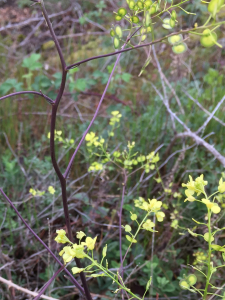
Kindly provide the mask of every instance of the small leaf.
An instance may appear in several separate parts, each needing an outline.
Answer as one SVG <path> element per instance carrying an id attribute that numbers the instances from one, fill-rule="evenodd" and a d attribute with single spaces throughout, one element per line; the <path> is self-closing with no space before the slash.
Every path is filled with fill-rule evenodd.
<path id="1" fill-rule="evenodd" d="M 112 28 L 110 31 L 110 34 L 113 38 L 115 36 L 115 32 Z"/>
<path id="2" fill-rule="evenodd" d="M 121 27 L 118 25 L 115 27 L 115 32 L 118 37 L 121 38 L 122 38 L 123 34 Z"/>
<path id="3" fill-rule="evenodd" d="M 144 8 L 144 4 L 142 3 L 143 2 L 139 0 L 136 5 L 137 5 L 139 9 L 143 9 Z"/>
<path id="4" fill-rule="evenodd" d="M 146 285 L 146 291 L 149 289 L 152 281 L 152 275 Z"/>
<path id="5" fill-rule="evenodd" d="M 207 48 L 209 48 L 215 45 L 215 42 L 217 42 L 217 34 L 215 32 L 211 32 L 209 29 L 205 29 L 203 32 L 203 36 L 201 37 L 200 41 L 202 45 L 203 46 Z"/>
<path id="6" fill-rule="evenodd" d="M 183 280 L 180 281 L 179 284 L 182 289 L 186 290 L 190 288 L 190 286 L 187 281 L 183 279 Z"/>
<path id="7" fill-rule="evenodd" d="M 151 5 L 152 5 L 152 1 L 150 0 L 146 0 L 144 4 L 144 5 L 146 9 L 150 9 Z"/>
<path id="8" fill-rule="evenodd" d="M 171 18 L 170 20 L 170 24 L 171 28 L 174 28 L 176 23 L 175 20 Z"/>
<path id="9" fill-rule="evenodd" d="M 172 48 L 173 52 L 176 54 L 181 54 L 187 51 L 188 48 L 187 47 L 186 43 L 179 43 L 181 44 L 174 45 Z"/>
<path id="10" fill-rule="evenodd" d="M 143 24 L 144 27 L 148 27 L 150 25 L 151 19 L 150 14 L 151 13 L 147 12 L 144 19 Z"/>
<path id="11" fill-rule="evenodd" d="M 177 16 L 177 15 L 175 10 L 173 10 L 171 14 L 171 15 L 174 20 L 176 20 Z"/>
<path id="12" fill-rule="evenodd" d="M 93 274 L 89 277 L 95 277 L 93 278 L 106 276 L 104 273 L 101 274 Z"/>
<path id="13" fill-rule="evenodd" d="M 150 14 L 154 14 L 156 11 L 156 6 L 154 4 L 152 7 L 151 5 L 149 12 Z"/>
<path id="14" fill-rule="evenodd" d="M 136 24 L 140 22 L 139 18 L 136 16 L 132 16 L 134 17 L 130 17 L 132 18 L 130 19 L 132 23 L 135 23 Z"/>
<path id="15" fill-rule="evenodd" d="M 172 29 L 170 25 L 170 19 L 169 18 L 165 18 L 163 21 L 163 22 L 162 26 L 166 29 Z"/>
<path id="16" fill-rule="evenodd" d="M 225 248 L 222 247 L 216 244 L 213 244 L 211 245 L 212 249 L 213 249 L 217 251 L 225 252 Z"/>
<path id="17" fill-rule="evenodd" d="M 126 239 L 130 242 L 133 243 L 137 243 L 137 241 L 133 238 L 128 235 L 126 235 Z"/>
<path id="18" fill-rule="evenodd" d="M 131 230 L 132 230 L 130 225 L 125 225 L 125 227 L 124 227 L 126 232 L 131 232 Z"/>
<path id="19" fill-rule="evenodd" d="M 116 36 L 114 39 L 114 48 L 117 49 L 119 48 L 120 44 L 120 42 L 118 38 Z"/>
<path id="20" fill-rule="evenodd" d="M 116 21 L 121 21 L 122 19 L 123 18 L 119 15 L 116 15 L 115 18 Z"/>
<path id="21" fill-rule="evenodd" d="M 196 284 L 197 280 L 197 277 L 193 274 L 192 274 L 188 276 L 187 281 L 189 284 L 190 286 L 191 284 L 191 286 Z"/>
<path id="22" fill-rule="evenodd" d="M 174 35 L 169 37 L 168 40 L 171 45 L 174 45 L 179 43 L 183 41 L 183 37 L 180 33 L 179 35 Z"/>
<path id="23" fill-rule="evenodd" d="M 209 232 L 208 232 L 204 234 L 204 238 L 206 242 L 207 241 L 208 243 L 209 239 Z M 211 242 L 215 239 L 213 238 L 215 237 L 211 236 Z"/>
<path id="24" fill-rule="evenodd" d="M 74 267 L 71 269 L 73 274 L 76 274 L 81 272 L 85 269 L 83 268 Z"/>
<path id="25" fill-rule="evenodd" d="M 120 15 L 122 17 L 123 17 L 127 14 L 127 10 L 124 8 L 119 8 L 117 12 L 119 16 Z"/>
<path id="26" fill-rule="evenodd" d="M 128 2 L 130 3 L 128 4 L 130 9 L 133 10 L 135 7 L 135 1 L 132 0 Z"/>
<path id="27" fill-rule="evenodd" d="M 103 249 L 102 254 L 103 259 L 106 255 L 107 251 L 107 243 Z"/>

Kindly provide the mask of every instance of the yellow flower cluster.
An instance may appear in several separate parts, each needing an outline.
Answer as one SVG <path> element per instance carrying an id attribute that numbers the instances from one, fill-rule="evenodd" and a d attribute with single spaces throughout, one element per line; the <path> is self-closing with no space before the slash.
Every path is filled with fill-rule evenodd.
<path id="1" fill-rule="evenodd" d="M 218 190 L 220 193 L 224 193 L 225 191 L 225 182 L 223 182 L 223 178 L 221 178 L 219 182 Z"/>
<path id="2" fill-rule="evenodd" d="M 202 262 L 206 260 L 207 259 L 207 255 L 203 252 L 201 251 L 197 251 L 192 255 L 195 256 L 195 262 L 194 260 L 193 265 L 197 265 L 197 264 Z"/>
<path id="3" fill-rule="evenodd" d="M 111 113 L 112 117 L 110 118 L 110 122 L 108 123 L 112 126 L 115 126 L 117 122 L 118 124 L 120 121 L 120 119 L 122 116 L 119 111 L 114 111 L 112 112 Z"/>
<path id="4" fill-rule="evenodd" d="M 142 226 L 143 228 L 144 229 L 150 231 L 152 231 L 152 229 L 155 225 L 154 221 L 153 223 L 149 218 L 146 222 L 145 220 L 145 224 L 144 222 Z"/>
<path id="5" fill-rule="evenodd" d="M 30 188 L 29 193 L 30 193 L 34 196 L 43 196 L 45 193 L 45 191 L 34 190 L 33 188 Z M 55 189 L 51 186 L 48 187 L 48 191 L 50 194 L 54 194 L 55 193 Z"/>
<path id="6" fill-rule="evenodd" d="M 141 163 L 146 173 L 149 173 L 150 171 L 155 169 L 155 165 L 159 160 L 160 159 L 158 154 L 157 152 L 156 156 L 154 151 L 152 152 L 146 156 L 141 154 L 138 156 L 136 156 L 136 154 L 134 154 L 132 159 L 130 158 L 125 159 L 124 162 L 124 167 L 127 168 L 132 168 L 132 165 L 136 165 L 139 163 Z M 128 141 L 128 149 L 130 150 L 134 147 L 135 143 L 133 141 L 131 145 Z M 116 159 L 117 158 L 121 155 L 120 152 L 116 151 L 115 151 L 113 155 Z M 117 159 L 118 162 L 121 162 L 119 161 L 121 160 Z M 134 158 L 135 155 L 136 157 Z"/>
<path id="7" fill-rule="evenodd" d="M 66 237 L 66 234 L 65 230 L 61 229 L 60 230 L 56 230 L 57 236 L 55 239 L 56 242 L 59 243 L 65 244 L 66 243 L 71 243 L 69 239 Z"/>
<path id="8" fill-rule="evenodd" d="M 83 258 L 87 256 L 85 252 L 84 251 L 84 247 L 86 246 L 88 250 L 93 250 L 97 239 L 97 235 L 93 240 L 91 237 L 86 237 L 86 238 L 85 242 L 81 242 L 81 244 L 74 244 L 66 237 L 66 233 L 65 230 L 61 229 L 56 231 L 57 235 L 55 239 L 56 242 L 64 244 L 67 243 L 71 244 L 71 246 L 65 246 L 59 253 L 60 256 L 62 256 L 65 264 L 69 262 L 74 258 Z M 81 232 L 77 232 L 77 237 L 80 241 L 86 235 L 84 232 L 80 231 Z M 74 270 L 74 272 L 76 271 L 78 270 Z M 81 269 L 80 272 L 82 271 Z"/>
<path id="9" fill-rule="evenodd" d="M 73 244 L 71 248 L 71 246 L 67 246 L 63 248 L 64 249 L 59 252 L 59 255 L 63 257 L 64 263 L 65 264 L 69 262 L 74 258 L 84 258 L 86 255 L 84 251 L 84 245 L 81 245 Z"/>
<path id="10" fill-rule="evenodd" d="M 103 164 L 97 162 L 93 162 L 89 168 L 88 169 L 89 172 L 94 171 L 99 171 L 103 170 Z"/>
<path id="11" fill-rule="evenodd" d="M 188 201 L 192 202 L 196 200 L 194 196 L 193 196 L 196 192 L 198 197 L 201 193 L 205 194 L 205 191 L 204 186 L 207 185 L 208 182 L 203 180 L 203 174 L 199 176 L 201 177 L 196 178 L 194 182 L 191 176 L 189 176 L 190 181 L 186 184 L 182 183 L 182 186 L 187 188 L 187 190 L 185 190 L 185 193 L 187 197 L 185 200 L 185 201 L 189 200 Z"/>
<path id="12" fill-rule="evenodd" d="M 54 140 L 59 139 L 57 140 L 62 141 L 63 140 L 61 136 L 62 135 L 62 131 L 61 130 L 59 131 L 55 130 L 54 134 L 55 132 Z M 51 133 L 49 132 L 47 136 L 50 140 L 50 137 Z"/>
<path id="13" fill-rule="evenodd" d="M 96 136 L 94 132 L 90 132 L 89 134 L 88 132 L 85 138 L 85 139 L 87 143 L 87 147 L 95 146 L 96 147 L 101 146 L 103 145 L 105 140 L 103 138 L 99 139 L 100 138 Z"/>
<path id="14" fill-rule="evenodd" d="M 217 214 L 221 211 L 221 208 L 217 205 L 219 204 L 209 201 L 211 200 L 206 199 L 202 199 L 202 201 L 207 207 L 208 208 L 214 213 Z"/>
<path id="15" fill-rule="evenodd" d="M 135 206 L 136 207 L 137 207 L 148 212 L 154 212 L 156 215 L 158 221 L 161 222 L 162 222 L 165 216 L 165 213 L 161 211 L 160 211 L 162 204 L 162 202 L 160 201 L 155 200 L 157 199 L 151 199 L 153 200 L 148 199 L 148 203 L 144 198 L 140 197 L 136 200 L 134 200 Z"/>
<path id="16" fill-rule="evenodd" d="M 55 130 L 55 134 L 54 138 L 55 142 L 57 139 L 60 143 L 61 142 L 65 144 L 65 146 L 67 146 L 74 143 L 74 139 L 63 139 L 61 135 L 62 135 L 62 131 L 60 129 L 59 131 Z M 50 134 L 51 136 L 50 131 L 47 136 L 50 140 Z"/>
<path id="17" fill-rule="evenodd" d="M 51 186 L 48 187 L 48 192 L 53 195 L 54 193 L 55 195 L 55 189 Z"/>
<path id="18" fill-rule="evenodd" d="M 35 189 L 30 188 L 29 193 L 30 193 L 34 196 L 39 196 L 39 197 L 45 194 L 45 191 L 33 190 Z"/>
<path id="19" fill-rule="evenodd" d="M 183 187 L 187 187 L 187 190 L 185 190 L 185 193 L 187 197 L 184 201 L 188 201 L 192 202 L 198 200 L 193 196 L 196 192 L 198 197 L 202 192 L 206 196 L 204 187 L 206 186 L 208 182 L 203 180 L 203 173 L 201 176 L 195 179 L 195 181 L 194 182 L 191 176 L 189 176 L 190 180 L 187 184 L 182 184 Z M 213 213 L 218 214 L 221 210 L 217 203 L 212 202 L 208 199 L 203 198 L 202 200 L 201 198 L 201 202 L 205 204 L 207 208 L 213 212 Z M 218 190 L 221 191 L 225 190 L 225 184 L 221 177 L 219 184 Z"/>

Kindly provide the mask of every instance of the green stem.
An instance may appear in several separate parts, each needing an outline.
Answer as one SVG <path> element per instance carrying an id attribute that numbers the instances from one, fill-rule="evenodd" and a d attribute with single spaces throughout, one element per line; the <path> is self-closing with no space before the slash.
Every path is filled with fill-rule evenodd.
<path id="1" fill-rule="evenodd" d="M 151 211 L 149 212 L 148 212 L 142 221 L 139 225 L 139 226 L 134 236 L 133 235 L 134 240 L 141 229 L 141 227 L 144 222 L 149 215 Z M 133 243 L 131 242 L 127 250 L 123 259 L 123 263 L 128 253 L 130 248 Z"/>
<path id="2" fill-rule="evenodd" d="M 212 253 L 211 244 L 211 213 L 209 208 L 208 211 L 208 231 L 209 235 L 208 246 L 208 269 L 207 273 L 206 284 L 204 293 L 203 300 L 206 300 L 207 299 L 208 289 L 209 282 L 211 275 L 211 251 Z"/>
<path id="3" fill-rule="evenodd" d="M 206 22 L 203 26 L 206 26 L 209 22 L 210 21 L 212 16 L 210 15 Z"/>
<path id="4" fill-rule="evenodd" d="M 87 258 L 96 266 L 105 273 L 107 277 L 111 278 L 114 282 L 116 282 L 119 287 L 124 290 L 131 295 L 136 299 L 142 300 L 143 299 L 134 294 L 127 288 L 125 287 L 127 286 L 123 286 L 120 282 L 115 279 L 116 275 L 117 274 L 115 274 L 110 271 L 114 276 L 110 275 L 107 271 L 108 271 L 110 270 L 106 270 L 103 266 L 99 264 L 93 259 L 88 255 L 86 255 L 86 259 Z"/>

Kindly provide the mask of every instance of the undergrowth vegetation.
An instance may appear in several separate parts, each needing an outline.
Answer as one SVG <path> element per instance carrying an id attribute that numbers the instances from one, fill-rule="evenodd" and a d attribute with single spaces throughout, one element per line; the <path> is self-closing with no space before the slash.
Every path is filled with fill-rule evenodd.
<path id="1" fill-rule="evenodd" d="M 20 0 L 10 5 L 0 1 L 1 9 L 18 9 L 21 14 L 30 14 L 28 23 L 24 25 L 25 19 L 19 19 L 14 23 L 6 19 L 0 28 L 1 75 L 0 86 L 0 146 L 1 152 L 0 171 L 0 245 L 0 291 L 1 299 L 31 299 L 30 291 L 35 291 L 38 300 L 43 293 L 52 299 L 81 299 L 84 295 L 88 299 L 214 299 L 225 299 L 224 261 L 225 163 L 224 73 L 225 59 L 224 25 L 225 9 L 223 0 L 199 1 L 105 1 L 45 1 L 46 11 L 42 0 Z M 55 48 L 54 31 L 59 41 Z M 8 99 L 3 98 L 8 94 L 14 95 Z M 128 52 L 114 54 L 130 48 Z M 10 280 L 17 286 L 10 287 Z"/>

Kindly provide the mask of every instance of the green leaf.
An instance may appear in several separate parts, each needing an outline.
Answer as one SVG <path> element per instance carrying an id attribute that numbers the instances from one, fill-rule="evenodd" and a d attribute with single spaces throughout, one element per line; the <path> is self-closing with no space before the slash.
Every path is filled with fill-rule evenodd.
<path id="1" fill-rule="evenodd" d="M 107 243 L 103 249 L 102 254 L 103 259 L 106 255 L 107 251 Z"/>
<path id="2" fill-rule="evenodd" d="M 146 291 L 149 289 L 152 281 L 152 275 L 146 285 Z"/>
<path id="3" fill-rule="evenodd" d="M 0 94 L 3 95 L 7 94 L 10 90 L 21 91 L 22 89 L 22 83 L 20 82 L 18 83 L 16 79 L 10 79 L 10 78 L 5 81 L 5 82 L 1 84 L 0 89 Z"/>
<path id="4" fill-rule="evenodd" d="M 99 277 L 107 276 L 103 273 L 101 274 L 93 274 L 89 277 L 94 277 L 94 278 Z M 86 276 L 88 277 L 90 276 Z"/>
<path id="5" fill-rule="evenodd" d="M 69 88 L 70 92 L 74 92 L 72 91 L 76 90 L 80 92 L 85 91 L 85 90 L 87 86 L 87 79 L 85 78 L 80 78 L 78 79 L 74 82 L 70 82 L 69 84 Z"/>
<path id="6" fill-rule="evenodd" d="M 127 73 L 123 73 L 121 77 L 123 81 L 124 81 L 128 83 L 130 81 L 131 75 L 132 74 Z"/>
<path id="7" fill-rule="evenodd" d="M 133 243 L 137 243 L 137 240 L 136 240 L 128 235 L 126 235 L 126 239 L 130 242 Z"/>
<path id="8" fill-rule="evenodd" d="M 27 68 L 31 71 L 40 69 L 41 67 L 42 69 L 42 64 L 39 62 L 37 61 L 40 59 L 41 55 L 36 53 L 32 53 L 29 57 L 25 58 L 22 63 L 22 67 Z"/>
<path id="9" fill-rule="evenodd" d="M 182 289 L 186 290 L 190 288 L 190 286 L 187 281 L 183 279 L 183 280 L 180 281 L 179 284 Z"/>
<path id="10" fill-rule="evenodd" d="M 196 284 L 197 280 L 197 278 L 194 274 L 190 274 L 187 279 L 187 282 L 190 284 L 188 285 L 192 285 L 191 286 Z"/>
<path id="11" fill-rule="evenodd" d="M 125 227 L 124 227 L 126 232 L 131 232 L 131 230 L 132 230 L 130 225 L 125 225 Z"/>

